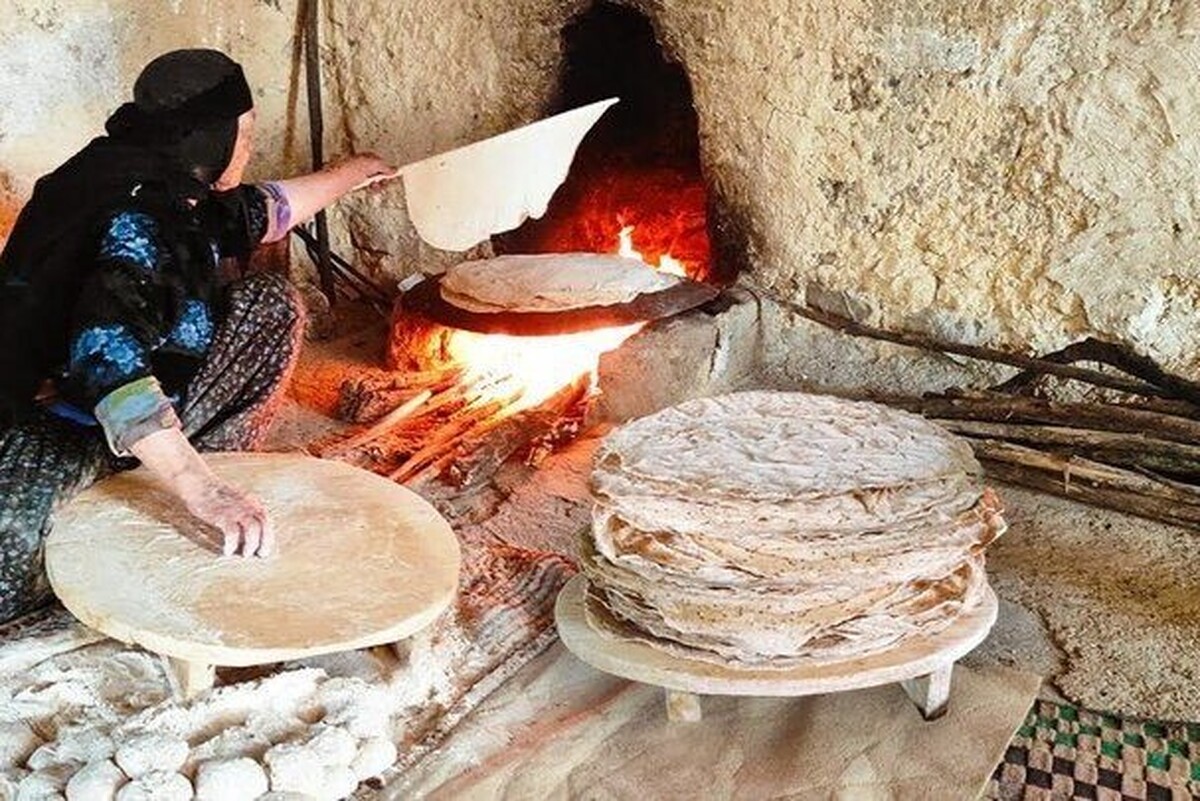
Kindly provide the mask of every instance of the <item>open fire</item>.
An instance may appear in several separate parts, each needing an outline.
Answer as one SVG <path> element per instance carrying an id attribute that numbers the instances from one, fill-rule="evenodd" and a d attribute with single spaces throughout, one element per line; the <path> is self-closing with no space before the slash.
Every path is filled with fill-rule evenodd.
<path id="1" fill-rule="evenodd" d="M 515 397 L 508 407 L 514 413 L 541 404 L 555 393 L 586 375 L 594 388 L 600 356 L 616 348 L 642 328 L 643 322 L 565 335 L 532 337 L 485 334 L 458 330 L 450 335 L 447 350 L 452 360 L 464 366 L 468 380 L 479 380 L 491 398 Z M 658 265 L 653 265 L 635 249 L 632 240 L 634 226 L 625 226 L 620 230 L 617 254 L 640 261 L 652 268 L 684 277 L 686 273 L 681 263 L 665 253 L 660 257 Z"/>
<path id="2" fill-rule="evenodd" d="M 421 371 L 401 371 L 385 381 L 365 380 L 343 387 L 343 417 L 369 424 L 354 434 L 317 447 L 318 455 L 347 459 L 406 483 L 425 485 L 437 479 L 459 486 L 475 486 L 490 477 L 508 457 L 523 451 L 531 461 L 578 434 L 596 391 L 600 357 L 640 331 L 645 322 L 553 336 L 517 336 L 481 333 L 405 321 L 412 329 L 405 337 L 406 348 L 422 354 Z M 652 268 L 685 276 L 683 264 L 664 253 L 654 266 L 634 247 L 632 225 L 620 230 L 616 252 Z"/>

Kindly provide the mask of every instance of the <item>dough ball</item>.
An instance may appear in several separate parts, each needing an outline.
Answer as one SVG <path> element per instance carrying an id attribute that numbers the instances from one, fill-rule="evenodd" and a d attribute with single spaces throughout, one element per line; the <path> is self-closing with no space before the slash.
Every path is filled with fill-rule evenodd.
<path id="1" fill-rule="evenodd" d="M 179 773 L 164 771 L 151 771 L 123 786 L 117 793 L 116 801 L 190 801 L 193 797 L 193 788 L 188 779 Z"/>
<path id="2" fill-rule="evenodd" d="M 382 689 L 345 679 L 334 679 L 324 684 L 316 700 L 325 710 L 324 723 L 344 727 L 356 738 L 387 735 L 396 702 Z"/>
<path id="3" fill-rule="evenodd" d="M 28 723 L 24 721 L 0 722 L 0 775 L 5 775 L 17 768 L 25 766 L 33 753 L 43 745 L 43 740 L 36 734 Z"/>
<path id="4" fill-rule="evenodd" d="M 251 712 L 244 724 L 247 729 L 272 742 L 283 742 L 302 735 L 308 728 L 308 724 L 292 713 L 271 708 Z"/>
<path id="5" fill-rule="evenodd" d="M 350 768 L 343 766 L 325 767 L 323 782 L 318 797 L 324 801 L 339 801 L 352 795 L 358 786 L 359 781 Z"/>
<path id="6" fill-rule="evenodd" d="M 199 767 L 196 775 L 195 788 L 197 801 L 253 801 L 268 791 L 269 785 L 265 770 L 256 762 L 248 758 L 204 762 Z"/>
<path id="7" fill-rule="evenodd" d="M 76 773 L 67 784 L 66 791 L 67 801 L 113 801 L 119 788 L 128 781 L 126 776 L 110 758 L 89 763 Z"/>
<path id="8" fill-rule="evenodd" d="M 273 747 L 263 756 L 270 776 L 270 786 L 273 791 L 293 791 L 303 793 L 311 793 L 313 789 L 321 786 L 324 781 L 324 769 L 313 752 L 305 746 L 293 743 L 283 743 Z"/>
<path id="9" fill-rule="evenodd" d="M 350 766 L 356 777 L 361 781 L 377 776 L 395 763 L 398 755 L 396 746 L 388 739 L 380 737 L 374 737 L 364 740 Z"/>
<path id="10" fill-rule="evenodd" d="M 93 761 L 102 760 L 112 756 L 114 749 L 112 738 L 105 731 L 93 726 L 59 731 L 57 740 L 44 744 L 28 757 L 28 767 L 34 770 L 41 770 L 58 764 L 67 763 L 85 764 Z"/>
<path id="11" fill-rule="evenodd" d="M 358 746 L 356 738 L 343 728 L 332 726 L 321 729 L 304 744 L 314 752 L 322 765 L 327 767 L 338 766 L 345 767 L 349 766 L 357 754 Z"/>
<path id="12" fill-rule="evenodd" d="M 61 798 L 68 779 L 64 766 L 59 766 L 51 769 L 35 771 L 26 776 L 18 783 L 14 801 L 42 801 L 53 798 Z"/>
<path id="13" fill-rule="evenodd" d="M 245 757 L 258 761 L 273 744 L 262 735 L 243 726 L 223 730 L 215 736 L 193 748 L 190 757 L 198 762 L 232 760 Z"/>
<path id="14" fill-rule="evenodd" d="M 177 771 L 184 763 L 189 753 L 189 746 L 183 739 L 157 734 L 145 734 L 134 737 L 123 743 L 116 749 L 115 761 L 129 777 L 136 779 L 152 771 L 167 772 Z"/>

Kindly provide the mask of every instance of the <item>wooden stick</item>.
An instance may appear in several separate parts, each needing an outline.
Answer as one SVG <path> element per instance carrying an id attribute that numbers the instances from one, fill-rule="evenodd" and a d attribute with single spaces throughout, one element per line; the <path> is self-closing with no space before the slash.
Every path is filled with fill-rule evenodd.
<path id="1" fill-rule="evenodd" d="M 986 440 L 973 440 L 972 444 L 978 457 L 990 475 L 1001 480 L 1096 505 L 1168 523 L 1195 528 L 1200 527 L 1200 490 L 1173 483 L 1165 483 L 1137 473 L 1083 459 L 1058 456 L 1009 443 Z"/>
<path id="2" fill-rule="evenodd" d="M 392 480 L 402 483 L 411 477 L 439 454 L 450 447 L 453 442 L 467 432 L 484 418 L 494 414 L 505 405 L 499 401 L 492 401 L 472 409 L 474 413 L 457 415 L 444 427 L 438 430 L 433 438 L 423 447 L 413 454 L 398 468 L 389 475 Z"/>
<path id="3" fill-rule="evenodd" d="M 1091 337 L 1040 358 L 1046 361 L 1063 364 L 1088 361 L 1106 364 L 1167 391 L 1170 397 L 1183 399 L 1194 405 L 1200 405 L 1200 384 L 1166 372 L 1153 360 L 1136 352 L 1127 345 L 1105 342 Z M 1026 370 L 997 387 L 997 391 L 1012 392 L 1023 391 L 1044 372 L 1039 370 Z"/>
<path id="4" fill-rule="evenodd" d="M 959 397 L 936 396 L 923 398 L 908 396 L 888 396 L 875 394 L 866 398 L 917 412 L 934 419 L 960 419 L 997 422 L 1038 423 L 1115 432 L 1136 433 L 1152 432 L 1156 438 L 1187 444 L 1200 443 L 1200 421 L 1182 417 L 1111 404 L 1064 403 L 1027 397 L 984 394 Z"/>
<path id="5" fill-rule="evenodd" d="M 501 408 L 475 425 L 453 437 L 444 449 L 444 455 L 436 459 L 405 481 L 406 484 L 415 485 L 423 484 L 438 478 L 458 460 L 463 457 L 464 452 L 470 452 L 471 447 L 466 441 L 468 437 L 477 441 L 486 432 L 494 430 L 504 421 L 511 418 L 507 408 Z"/>
<path id="6" fill-rule="evenodd" d="M 1158 439 L 1149 434 L 1116 432 L 1054 426 L 1025 425 L 1000 422 L 984 422 L 969 420 L 936 419 L 933 421 L 953 432 L 967 437 L 1009 441 L 1084 457 L 1098 462 L 1185 476 L 1200 476 L 1200 446 Z"/>
<path id="7" fill-rule="evenodd" d="M 1005 364 L 1041 373 L 1046 373 L 1083 381 L 1090 384 L 1135 394 L 1163 397 L 1177 397 L 1175 390 L 1120 376 L 1115 376 L 1096 371 L 985 347 L 954 343 L 916 332 L 895 332 L 864 325 L 852 320 L 814 307 L 774 298 L 779 303 L 808 319 L 852 336 L 867 337 L 927 350 L 966 356 L 974 359 Z"/>
<path id="8" fill-rule="evenodd" d="M 394 427 L 403 420 L 409 417 L 430 399 L 434 393 L 430 390 L 424 390 L 365 429 L 350 437 L 325 449 L 319 454 L 323 457 L 332 457 L 340 455 L 360 447 L 372 441 Z"/>
<path id="9" fill-rule="evenodd" d="M 1123 401 L 1116 405 L 1121 407 L 1173 416 L 1178 416 L 1193 419 L 1200 419 L 1200 407 L 1184 400 L 1156 398 L 1146 398 L 1127 401 Z"/>
<path id="10" fill-rule="evenodd" d="M 496 420 L 492 425 L 475 429 L 462 447 L 463 452 L 449 465 L 452 481 L 460 487 L 475 487 L 489 479 L 512 454 L 553 430 L 555 425 L 564 417 L 590 388 L 590 376 L 582 376 L 564 387 L 537 406 Z"/>

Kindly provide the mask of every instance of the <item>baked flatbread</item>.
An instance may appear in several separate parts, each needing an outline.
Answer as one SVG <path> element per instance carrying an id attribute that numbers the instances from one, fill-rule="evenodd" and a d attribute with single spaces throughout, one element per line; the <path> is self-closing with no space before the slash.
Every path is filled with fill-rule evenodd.
<path id="1" fill-rule="evenodd" d="M 589 580 L 588 619 L 599 632 L 625 639 L 632 637 L 681 656 L 740 666 L 785 667 L 865 656 L 896 646 L 909 637 L 936 634 L 981 602 L 985 594 L 984 549 L 1006 529 L 998 497 L 980 483 L 981 470 L 968 444 L 918 416 L 877 405 L 797 393 L 747 392 L 687 402 L 616 429 L 601 444 L 591 478 L 594 501 L 592 526 L 581 544 L 581 568 Z"/>
<path id="2" fill-rule="evenodd" d="M 606 254 L 574 253 L 568 254 L 513 255 L 461 263 L 449 269 L 441 279 L 440 290 L 443 300 L 464 310 L 480 313 L 515 312 L 550 312 L 627 303 L 641 295 L 663 291 L 680 283 L 680 277 L 658 271 L 637 260 Z"/>

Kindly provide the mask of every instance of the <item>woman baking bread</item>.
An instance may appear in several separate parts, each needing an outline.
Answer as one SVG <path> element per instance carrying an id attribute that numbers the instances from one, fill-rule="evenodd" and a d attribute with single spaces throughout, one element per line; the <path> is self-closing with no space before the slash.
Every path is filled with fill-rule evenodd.
<path id="1" fill-rule="evenodd" d="M 395 171 L 377 156 L 359 155 L 318 173 L 254 186 L 240 183 L 253 144 L 254 102 L 240 66 L 216 50 L 176 50 L 147 64 L 135 83 L 132 99 L 107 119 L 106 132 L 37 184 L 0 255 L 0 622 L 32 610 L 50 598 L 42 567 L 42 544 L 53 509 L 99 478 L 138 461 L 159 476 L 189 512 L 222 532 L 224 553 L 266 557 L 275 546 L 271 527 L 260 501 L 215 477 L 196 451 L 253 449 L 261 441 L 298 352 L 303 316 L 296 294 L 281 276 L 264 274 L 222 283 L 217 270 L 221 257 L 244 257 L 257 245 L 281 240 L 288 230 L 353 189 L 390 177 Z"/>

